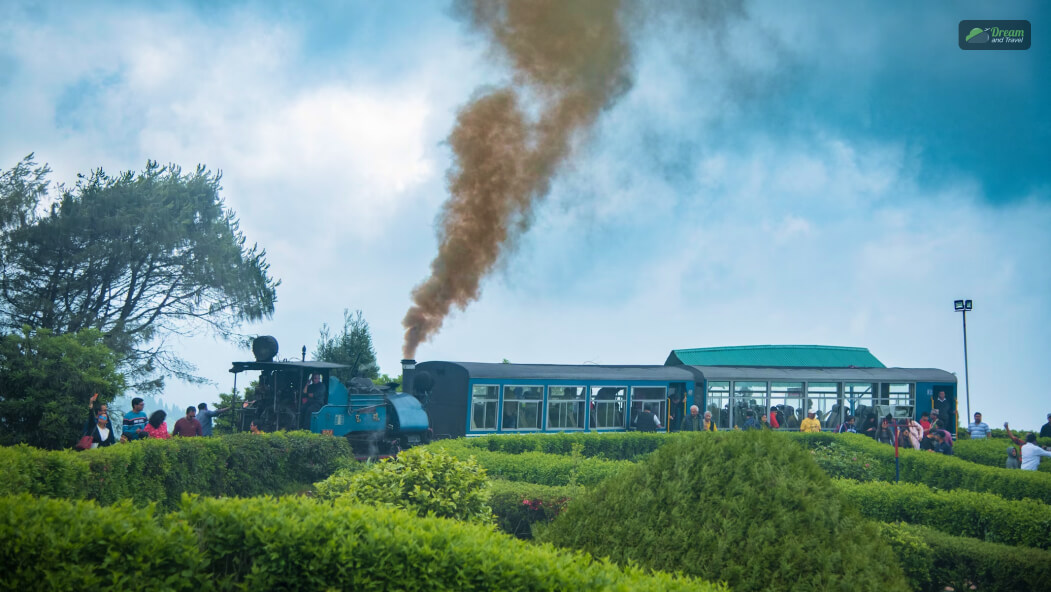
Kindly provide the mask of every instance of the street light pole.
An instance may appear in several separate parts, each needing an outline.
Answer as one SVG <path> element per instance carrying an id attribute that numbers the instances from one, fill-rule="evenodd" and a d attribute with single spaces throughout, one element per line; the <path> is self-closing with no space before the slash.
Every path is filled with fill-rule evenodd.
<path id="1" fill-rule="evenodd" d="M 965 383 L 967 407 L 967 417 L 972 418 L 971 413 L 969 397 L 969 378 L 968 365 L 967 344 L 966 321 L 966 312 L 972 310 L 972 300 L 956 300 L 954 303 L 955 310 L 961 312 L 963 316 L 963 334 L 965 365 Z"/>

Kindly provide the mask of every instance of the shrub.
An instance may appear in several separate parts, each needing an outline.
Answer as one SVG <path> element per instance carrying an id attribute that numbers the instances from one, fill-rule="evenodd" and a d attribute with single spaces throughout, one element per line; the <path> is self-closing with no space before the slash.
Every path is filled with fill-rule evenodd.
<path id="1" fill-rule="evenodd" d="M 395 458 L 385 459 L 366 470 L 352 474 L 341 473 L 330 480 L 316 485 L 318 494 L 322 499 L 346 498 L 366 503 L 385 504 L 413 511 L 422 516 L 430 515 L 484 523 L 492 521 L 492 512 L 488 504 L 489 484 L 484 470 L 472 459 L 460 460 L 450 455 L 417 447 L 401 453 Z"/>
<path id="2" fill-rule="evenodd" d="M 901 524 L 883 525 L 881 531 L 898 555 L 914 591 L 940 592 L 947 589 L 958 590 L 977 590 L 992 592 L 1008 592 L 1046 590 L 1051 589 L 1051 551 L 1011 546 L 948 535 L 925 527 Z"/>
<path id="3" fill-rule="evenodd" d="M 904 522 L 931 527 L 945 533 L 1012 545 L 1051 549 L 1051 506 L 1032 500 L 1006 500 L 994 494 L 972 492 L 963 490 L 935 491 L 922 484 L 872 482 L 862 483 L 836 479 L 835 484 L 843 496 L 858 508 L 865 517 L 884 522 Z"/>
<path id="4" fill-rule="evenodd" d="M 490 503 L 499 529 L 518 538 L 529 539 L 533 536 L 532 525 L 536 523 L 548 523 L 560 514 L 570 500 L 583 494 L 583 488 L 576 486 L 550 486 L 496 479 L 491 482 L 491 492 Z"/>
<path id="5" fill-rule="evenodd" d="M 441 450 L 462 459 L 474 457 L 490 476 L 513 481 L 523 481 L 546 485 L 593 485 L 633 465 L 628 461 L 613 461 L 596 458 L 587 458 L 580 454 L 567 456 L 533 451 L 516 454 L 489 451 L 473 445 L 469 440 L 442 440 L 431 444 L 427 448 L 433 450 Z"/>
<path id="6" fill-rule="evenodd" d="M 1022 499 L 1029 498 L 1051 504 L 1051 476 L 1042 472 L 999 469 L 980 465 L 958 458 L 909 448 L 900 450 L 901 481 L 913 483 L 921 483 L 934 488 L 949 490 L 962 489 L 971 491 L 994 493 L 1008 499 Z M 848 450 L 871 455 L 880 461 L 881 469 L 878 474 L 882 480 L 894 480 L 894 448 L 864 436 L 852 434 L 815 433 L 810 434 L 793 433 L 784 435 L 810 448 L 838 441 Z"/>
<path id="7" fill-rule="evenodd" d="M 839 442 L 817 443 L 810 449 L 814 459 L 821 468 L 830 476 L 834 478 L 843 478 L 861 481 L 867 481 L 885 478 L 886 468 L 881 460 L 872 455 L 862 451 L 853 450 Z"/>
<path id="8" fill-rule="evenodd" d="M 487 449 L 491 451 L 518 454 L 526 452 L 540 452 L 563 455 L 570 455 L 575 448 L 582 457 L 634 461 L 652 452 L 669 441 L 679 436 L 674 434 L 635 432 L 599 433 L 589 432 L 570 432 L 547 434 L 505 434 L 467 439 L 469 445 Z"/>
<path id="9" fill-rule="evenodd" d="M 957 458 L 983 465 L 1000 468 L 1004 468 L 1007 455 L 1006 451 L 1009 446 L 1014 447 L 1013 443 L 1007 438 L 988 438 L 984 439 L 961 441 L 955 445 L 955 454 Z M 1043 461 L 1039 467 L 1038 471 L 1051 473 L 1051 461 Z"/>
<path id="10" fill-rule="evenodd" d="M 783 436 L 766 432 L 725 432 L 676 438 L 647 459 L 570 502 L 566 510 L 548 526 L 537 530 L 538 539 L 608 557 L 619 563 L 635 561 L 645 567 L 668 571 L 678 570 L 707 579 L 726 581 L 733 590 L 905 590 L 907 584 L 890 548 L 880 540 L 875 526 L 862 520 L 855 510 L 843 502 L 828 478 L 803 448 L 789 444 Z"/>
<path id="11" fill-rule="evenodd" d="M 151 509 L 133 509 L 127 504 L 103 508 L 91 502 L 35 499 L 27 496 L 0 497 L 0 555 L 5 567 L 0 573 L 0 588 L 13 590 L 114 588 L 124 590 L 326 590 L 608 590 L 721 591 L 723 586 L 632 568 L 621 569 L 583 556 L 514 540 L 487 527 L 437 518 L 420 518 L 400 510 L 339 502 L 329 507 L 304 498 L 209 499 L 185 497 L 176 513 L 151 519 Z"/>
<path id="12" fill-rule="evenodd" d="M 220 437 L 139 441 L 81 452 L 40 450 L 23 445 L 0 449 L 0 494 L 29 493 L 34 495 L 78 499 L 94 499 L 105 505 L 129 498 L 139 507 L 155 501 L 165 510 L 176 507 L 183 492 L 220 496 L 244 496 L 285 493 L 329 476 L 341 462 L 353 457 L 346 439 L 299 432 L 278 432 L 264 435 L 239 434 Z"/>

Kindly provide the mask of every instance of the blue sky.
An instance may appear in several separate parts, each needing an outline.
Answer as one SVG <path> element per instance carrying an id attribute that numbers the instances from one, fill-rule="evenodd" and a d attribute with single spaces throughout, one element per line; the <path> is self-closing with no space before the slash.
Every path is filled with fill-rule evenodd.
<path id="1" fill-rule="evenodd" d="M 1051 158 L 1051 56 L 1043 38 L 1048 9 L 1040 2 L 850 3 L 730 2 L 719 18 L 696 14 L 698 4 L 682 1 L 630 17 L 634 85 L 583 137 L 535 212 L 533 224 L 485 282 L 481 301 L 452 316 L 434 340 L 421 346 L 417 359 L 570 363 L 661 363 L 671 348 L 784 343 L 866 346 L 887 365 L 942 368 L 963 375 L 961 322 L 951 303 L 962 296 L 976 301 L 968 322 L 971 404 L 989 423 L 1036 427 L 1051 410 L 1043 373 L 1051 354 Z M 340 323 L 343 308 L 362 309 L 371 324 L 382 370 L 397 374 L 404 314 L 412 287 L 425 277 L 436 248 L 433 222 L 446 196 L 447 138 L 457 112 L 479 88 L 507 83 L 511 72 L 442 2 L 257 3 L 95 3 L 15 2 L 0 7 L 0 167 L 9 168 L 31 151 L 54 168 L 53 180 L 70 183 L 91 168 L 140 169 L 147 159 L 223 170 L 225 198 L 250 238 L 268 249 L 273 273 L 282 280 L 275 318 L 244 330 L 277 336 L 285 356 L 314 346 L 321 323 Z M 179 344 L 215 386 L 198 389 L 170 382 L 166 395 L 180 404 L 211 400 L 232 385 L 228 363 L 249 354 L 205 336 Z M 960 19 L 1029 19 L 1036 35 L 1029 51 L 961 51 L 955 36 Z"/>

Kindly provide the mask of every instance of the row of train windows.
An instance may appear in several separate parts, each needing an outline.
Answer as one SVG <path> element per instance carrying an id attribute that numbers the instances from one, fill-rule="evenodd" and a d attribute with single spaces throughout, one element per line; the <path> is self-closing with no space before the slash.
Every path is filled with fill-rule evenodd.
<path id="1" fill-rule="evenodd" d="M 471 430 L 493 430 L 584 429 L 586 425 L 593 429 L 627 428 L 627 421 L 637 415 L 644 408 L 648 408 L 660 417 L 665 417 L 667 402 L 667 387 L 630 387 L 631 405 L 627 405 L 629 386 L 547 386 L 548 398 L 544 405 L 544 386 L 522 386 L 474 385 L 472 389 L 470 422 Z M 501 387 L 503 391 L 502 409 L 500 403 Z"/>
<path id="2" fill-rule="evenodd" d="M 732 425 L 741 426 L 749 410 L 757 416 L 770 412 L 778 414 L 778 421 L 784 429 L 797 427 L 808 410 L 814 410 L 823 427 L 837 427 L 848 414 L 861 414 L 876 405 L 915 405 L 915 383 L 804 383 L 798 382 L 714 381 L 707 384 L 706 411 L 711 411 L 717 426 L 723 429 Z"/>

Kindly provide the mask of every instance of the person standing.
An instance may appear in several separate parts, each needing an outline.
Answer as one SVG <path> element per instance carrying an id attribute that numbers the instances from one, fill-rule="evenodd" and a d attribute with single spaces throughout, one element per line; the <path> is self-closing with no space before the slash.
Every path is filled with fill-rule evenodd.
<path id="1" fill-rule="evenodd" d="M 702 431 L 703 427 L 703 419 L 699 411 L 699 407 L 696 405 L 691 405 L 690 410 L 690 414 L 683 420 L 682 431 Z"/>
<path id="2" fill-rule="evenodd" d="M 979 411 L 974 414 L 974 421 L 968 425 L 968 429 L 971 439 L 985 439 L 988 437 L 990 430 L 988 424 L 982 421 L 982 415 Z"/>
<path id="3" fill-rule="evenodd" d="M 1040 431 L 1039 436 L 1043 438 L 1051 438 L 1051 412 L 1047 416 L 1048 422 L 1042 426 Z"/>
<path id="4" fill-rule="evenodd" d="M 97 417 L 97 421 L 91 432 L 92 441 L 91 448 L 106 447 L 114 444 L 116 440 L 112 429 L 109 424 L 108 416 L 105 412 L 100 412 Z"/>
<path id="5" fill-rule="evenodd" d="M 880 420 L 880 426 L 876 433 L 875 439 L 879 442 L 892 445 L 894 444 L 894 431 L 890 426 L 890 421 L 886 416 Z"/>
<path id="6" fill-rule="evenodd" d="M 213 436 L 213 418 L 230 410 L 227 408 L 214 410 L 209 410 L 207 404 L 203 402 L 198 405 L 197 419 L 201 423 L 203 436 Z"/>
<path id="7" fill-rule="evenodd" d="M 202 428 L 201 424 L 196 418 L 196 408 L 192 406 L 187 408 L 185 417 L 179 419 L 175 424 L 172 432 L 172 436 L 194 437 L 202 435 Z"/>
<path id="8" fill-rule="evenodd" d="M 842 424 L 837 428 L 836 433 L 857 433 L 857 429 L 855 424 L 856 420 L 853 416 L 847 416 L 843 424 Z"/>
<path id="9" fill-rule="evenodd" d="M 933 404 L 934 409 L 938 411 L 941 429 L 945 429 L 954 432 L 957 424 L 955 414 L 956 406 L 952 398 L 947 397 L 945 391 L 940 390 Z"/>
<path id="10" fill-rule="evenodd" d="M 167 425 L 165 421 L 166 417 L 166 412 L 162 410 L 155 410 L 150 416 L 144 431 L 149 438 L 164 439 L 170 439 Z"/>
<path id="11" fill-rule="evenodd" d="M 718 429 L 715 423 L 712 419 L 712 415 L 711 411 L 705 411 L 704 418 L 702 426 L 702 431 L 710 431 L 714 432 L 719 430 Z"/>
<path id="12" fill-rule="evenodd" d="M 1025 439 L 1025 443 L 1022 447 L 1021 452 L 1021 469 L 1034 471 L 1038 470 L 1042 457 L 1051 457 L 1051 452 L 1047 451 L 1036 444 L 1037 436 L 1035 433 L 1028 433 Z"/>
<path id="13" fill-rule="evenodd" d="M 816 414 L 815 410 L 811 409 L 807 411 L 807 416 L 800 424 L 799 431 L 807 433 L 817 433 L 821 431 L 820 422 L 815 418 Z"/>
<path id="14" fill-rule="evenodd" d="M 130 440 L 135 440 L 144 436 L 144 429 L 148 419 L 147 414 L 143 411 L 144 405 L 144 400 L 139 397 L 132 398 L 132 411 L 124 415 L 123 422 L 123 433 Z"/>

